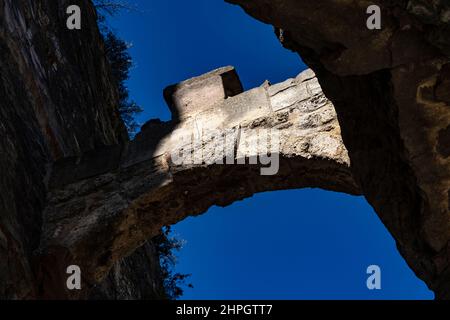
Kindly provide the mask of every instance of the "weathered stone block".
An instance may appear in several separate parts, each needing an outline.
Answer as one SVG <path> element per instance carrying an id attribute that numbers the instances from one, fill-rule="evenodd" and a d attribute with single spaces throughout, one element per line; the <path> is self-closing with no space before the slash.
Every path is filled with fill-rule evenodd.
<path id="1" fill-rule="evenodd" d="M 314 96 L 318 94 L 322 94 L 322 89 L 317 78 L 314 78 L 306 82 L 308 90 L 308 91 L 310 94 L 310 95 Z"/>
<path id="2" fill-rule="evenodd" d="M 164 90 L 164 96 L 167 103 L 172 112 L 174 118 L 182 119 L 208 109 L 215 105 L 219 104 L 228 97 L 232 97 L 244 91 L 242 85 L 234 67 L 225 67 L 213 71 L 204 75 L 170 86 Z"/>
<path id="3" fill-rule="evenodd" d="M 221 106 L 222 110 L 226 117 L 225 120 L 225 124 L 228 128 L 238 124 L 246 119 L 253 119 L 270 113 L 270 107 L 265 88 L 259 87 L 245 92 L 237 96 L 225 100 Z"/>
<path id="4" fill-rule="evenodd" d="M 297 82 L 300 83 L 304 82 L 308 80 L 312 79 L 316 77 L 315 72 L 311 69 L 307 69 L 299 74 L 296 78 Z"/>
<path id="5" fill-rule="evenodd" d="M 307 99 L 310 97 L 306 84 L 298 84 L 293 80 L 288 80 L 290 81 L 276 85 L 269 88 L 269 92 L 272 108 L 275 112 L 293 106 L 298 103 Z"/>
<path id="6" fill-rule="evenodd" d="M 157 120 L 151 120 L 144 125 L 141 131 L 132 142 L 127 144 L 122 156 L 121 167 L 125 168 L 136 164 L 162 155 L 165 151 L 163 147 L 165 142 L 170 136 L 175 126 L 173 122 L 164 122 Z"/>

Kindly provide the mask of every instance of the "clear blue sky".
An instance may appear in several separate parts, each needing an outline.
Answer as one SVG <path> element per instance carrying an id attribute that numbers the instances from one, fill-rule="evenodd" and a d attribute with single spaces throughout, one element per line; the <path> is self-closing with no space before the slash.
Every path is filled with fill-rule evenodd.
<path id="1" fill-rule="evenodd" d="M 432 299 L 433 295 L 420 280 L 416 278 L 396 249 L 395 243 L 372 209 L 363 198 L 316 190 L 297 190 L 261 194 L 226 208 L 212 208 L 206 215 L 185 220 L 174 227 L 175 233 L 187 243 L 179 255 L 178 272 L 190 273 L 194 289 L 186 289 L 183 299 Z M 137 5 L 141 12 L 124 13 L 111 21 L 112 25 L 122 38 L 133 44 L 131 51 L 135 63 L 129 83 L 132 97 L 146 109 L 137 119 L 142 123 L 151 118 L 171 119 L 162 97 L 162 91 L 166 86 L 226 65 L 235 65 L 246 89 L 258 86 L 267 79 L 275 83 L 297 75 L 305 67 L 298 56 L 282 48 L 274 35 L 272 28 L 249 17 L 238 7 L 227 4 L 222 0 L 139 0 L 129 0 Z M 366 286 L 366 268 L 374 263 L 382 268 L 382 291 L 369 291 Z"/>

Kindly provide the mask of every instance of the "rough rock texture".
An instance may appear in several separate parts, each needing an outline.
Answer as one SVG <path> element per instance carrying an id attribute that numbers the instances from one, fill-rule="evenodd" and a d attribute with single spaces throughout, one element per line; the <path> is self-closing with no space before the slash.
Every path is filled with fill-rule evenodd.
<path id="1" fill-rule="evenodd" d="M 212 205 L 224 206 L 262 191 L 307 187 L 316 187 L 353 194 L 364 194 L 397 240 L 399 249 L 414 271 L 443 299 L 450 299 L 449 236 L 450 158 L 450 54 L 449 1 L 389 0 L 356 1 L 264 0 L 232 0 L 258 19 L 273 24 L 284 46 L 299 53 L 312 69 L 281 84 L 263 86 L 244 92 L 235 71 L 230 66 L 167 88 L 165 96 L 174 116 L 171 122 L 149 121 L 134 141 L 129 142 L 117 111 L 117 93 L 110 75 L 92 6 L 88 0 L 0 0 L 0 214 L 0 298 L 123 298 L 159 298 L 162 291 L 155 248 L 147 239 L 157 234 L 162 226 L 205 211 Z M 249 164 L 250 160 L 263 159 L 267 151 L 263 146 L 253 149 L 252 142 L 265 131 L 269 148 L 279 144 L 279 173 L 273 176 L 261 175 L 261 165 Z M 67 31 L 65 10 L 69 4 L 80 4 L 85 27 L 80 31 Z M 66 267 L 74 263 L 82 267 L 83 291 L 66 291 Z M 367 30 L 365 8 L 374 3 L 382 8 L 383 30 Z M 221 159 L 236 162 L 246 160 L 245 164 L 226 165 L 218 163 Z"/>
<path id="2" fill-rule="evenodd" d="M 46 175 L 51 163 L 61 158 L 79 155 L 89 150 L 103 146 L 120 143 L 128 140 L 124 126 L 116 110 L 117 95 L 104 54 L 102 42 L 98 31 L 94 9 L 88 1 L 42 0 L 0 0 L 0 223 L 0 298 L 17 299 L 40 297 L 39 273 L 39 259 L 32 254 L 39 246 L 42 224 L 42 215 L 46 199 Z M 71 4 L 79 4 L 84 14 L 84 28 L 80 31 L 69 31 L 64 27 L 66 22 L 66 7 Z M 126 264 L 121 269 L 125 275 Z"/>
<path id="3" fill-rule="evenodd" d="M 98 300 L 163 300 L 167 297 L 163 283 L 158 256 L 155 245 L 152 241 L 148 241 L 136 250 L 129 256 L 114 264 L 111 270 L 103 281 L 93 286 L 88 295 L 89 299 Z"/>
<path id="4" fill-rule="evenodd" d="M 69 264 L 79 265 L 83 271 L 83 279 L 86 290 L 103 280 L 114 263 L 131 252 L 147 239 L 157 235 L 162 226 L 174 224 L 188 216 L 201 214 L 213 205 L 225 206 L 259 192 L 291 188 L 316 187 L 358 195 L 359 189 L 351 177 L 349 157 L 340 137 L 340 131 L 333 105 L 324 95 L 313 72 L 307 70 L 296 78 L 271 86 L 267 84 L 242 93 L 240 82 L 233 68 L 226 67 L 168 88 L 164 94 L 176 118 L 166 124 L 157 120 L 148 122 L 134 141 L 89 152 L 80 157 L 68 158 L 55 163 L 52 169 L 49 199 L 44 215 L 43 231 L 39 251 L 43 273 L 53 275 L 43 280 L 44 291 L 51 296 L 83 297 L 87 292 L 67 292 L 64 283 L 64 268 Z M 279 159 L 279 170 L 276 175 L 262 175 L 261 165 L 250 164 L 250 160 L 267 154 L 267 149 L 276 144 L 281 146 L 276 155 Z M 257 149 L 250 147 L 264 131 L 267 135 Z M 197 135 L 198 140 L 190 140 Z M 234 164 L 225 164 L 228 160 Z"/>
<path id="5" fill-rule="evenodd" d="M 299 53 L 304 60 L 316 73 L 326 95 L 335 105 L 342 131 L 342 135 L 352 163 L 352 172 L 363 193 L 397 240 L 399 249 L 417 275 L 424 280 L 440 299 L 450 299 L 450 222 L 449 216 L 450 182 L 450 4 L 448 0 L 374 0 L 368 1 L 252 0 L 229 0 L 228 2 L 239 4 L 249 13 L 261 21 L 274 25 L 277 34 L 284 46 Z M 379 5 L 382 12 L 382 30 L 369 30 L 366 26 L 366 9 L 373 4 Z"/>

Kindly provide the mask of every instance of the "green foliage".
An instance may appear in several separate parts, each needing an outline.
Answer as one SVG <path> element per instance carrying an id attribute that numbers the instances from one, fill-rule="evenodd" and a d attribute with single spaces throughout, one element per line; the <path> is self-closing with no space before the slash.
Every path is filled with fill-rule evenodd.
<path id="1" fill-rule="evenodd" d="M 124 41 L 120 39 L 112 32 L 108 31 L 104 36 L 106 54 L 111 67 L 113 77 L 117 84 L 119 96 L 119 103 L 118 110 L 130 133 L 134 134 L 139 127 L 135 120 L 135 115 L 143 111 L 142 109 L 137 103 L 130 99 L 129 95 L 129 91 L 126 85 L 126 82 L 129 78 L 129 71 L 132 65 L 132 60 L 128 51 L 129 45 Z"/>
<path id="2" fill-rule="evenodd" d="M 136 115 L 143 111 L 141 107 L 134 101 L 130 99 L 129 92 L 126 82 L 129 78 L 129 71 L 133 64 L 129 51 L 130 45 L 115 35 L 107 26 L 105 22 L 105 14 L 110 15 L 116 14 L 120 9 L 129 8 L 125 1 L 93 0 L 98 13 L 100 28 L 103 34 L 107 59 L 111 67 L 113 77 L 118 88 L 119 100 L 118 110 L 130 134 L 134 135 L 139 126 L 135 120 Z"/>
<path id="3" fill-rule="evenodd" d="M 186 286 L 190 288 L 193 288 L 192 284 L 186 284 L 186 280 L 191 275 L 176 273 L 174 271 L 174 267 L 176 263 L 176 258 L 175 253 L 181 249 L 183 245 L 183 241 L 170 236 L 171 230 L 169 227 L 163 229 L 162 234 L 154 239 L 160 259 L 161 271 L 167 298 L 171 300 L 175 300 L 181 297 L 184 292 L 183 287 Z"/>
<path id="4" fill-rule="evenodd" d="M 121 11 L 124 10 L 135 10 L 136 8 L 128 3 L 128 1 L 124 0 L 93 0 L 93 2 L 98 14 L 99 21 L 103 23 L 106 19 L 106 16 L 111 16 L 115 15 Z"/>

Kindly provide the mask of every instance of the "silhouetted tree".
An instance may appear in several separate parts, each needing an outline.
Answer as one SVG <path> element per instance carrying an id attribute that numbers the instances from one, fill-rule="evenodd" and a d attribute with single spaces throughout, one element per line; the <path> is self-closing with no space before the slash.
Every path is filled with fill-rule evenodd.
<path id="1" fill-rule="evenodd" d="M 135 120 L 135 115 L 143 111 L 142 109 L 137 103 L 130 99 L 129 95 L 129 91 L 126 85 L 126 82 L 129 78 L 129 71 L 132 65 L 132 60 L 128 51 L 129 45 L 124 41 L 118 38 L 113 32 L 109 31 L 104 37 L 105 47 L 107 58 L 111 66 L 112 75 L 117 84 L 119 96 L 119 104 L 118 109 L 130 133 L 134 134 L 138 126 Z"/>
<path id="2" fill-rule="evenodd" d="M 180 251 L 183 245 L 183 241 L 170 236 L 171 230 L 169 227 L 163 229 L 161 235 L 154 239 L 160 259 L 161 271 L 164 282 L 165 291 L 168 299 L 175 300 L 181 297 L 184 294 L 183 285 L 193 289 L 193 284 L 186 284 L 186 280 L 192 275 L 186 274 L 174 273 L 174 267 L 176 263 L 176 259 L 175 252 Z"/>
<path id="3" fill-rule="evenodd" d="M 129 78 L 129 71 L 133 64 L 129 51 L 130 45 L 115 35 L 107 26 L 105 22 L 105 15 L 114 15 L 120 10 L 133 8 L 125 1 L 113 0 L 93 0 L 94 4 L 98 14 L 100 29 L 103 34 L 107 58 L 111 67 L 113 78 L 115 79 L 119 95 L 119 101 L 118 110 L 130 134 L 133 136 L 139 127 L 135 119 L 136 115 L 144 110 L 134 101 L 130 99 L 129 90 L 126 85 L 126 82 Z"/>
<path id="4" fill-rule="evenodd" d="M 137 9 L 136 8 L 136 7 L 132 5 L 127 1 L 123 0 L 93 0 L 94 5 L 98 13 L 99 20 L 103 22 L 106 18 L 105 15 L 109 15 L 112 16 L 123 10 L 128 10 L 128 11 Z"/>

